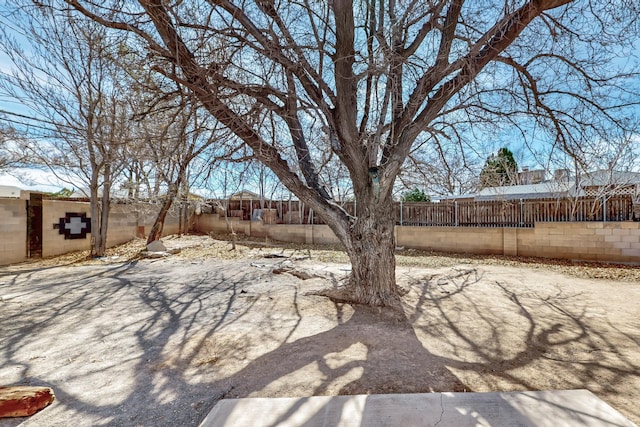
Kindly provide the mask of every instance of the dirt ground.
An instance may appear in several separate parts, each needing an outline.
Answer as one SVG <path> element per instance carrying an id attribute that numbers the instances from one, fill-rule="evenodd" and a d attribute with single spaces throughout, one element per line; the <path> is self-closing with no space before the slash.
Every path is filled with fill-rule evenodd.
<path id="1" fill-rule="evenodd" d="M 82 261 L 86 253 L 0 268 L 0 385 L 45 385 L 54 388 L 56 402 L 31 418 L 0 420 L 0 427 L 92 425 L 153 426 L 196 426 L 219 399 L 252 396 L 284 397 L 295 396 L 453 391 L 466 392 L 564 389 L 588 389 L 636 423 L 640 421 L 640 268 L 591 265 L 489 257 L 469 257 L 399 251 L 397 280 L 407 292 L 403 299 L 405 319 L 385 310 L 335 303 L 312 292 L 338 286 L 350 270 L 344 255 L 334 250 L 240 241 L 236 251 L 229 251 L 229 244 L 205 235 L 163 239 L 169 248 L 183 248 L 179 254 L 157 259 L 139 258 L 140 241 L 113 250 L 101 260 Z"/>

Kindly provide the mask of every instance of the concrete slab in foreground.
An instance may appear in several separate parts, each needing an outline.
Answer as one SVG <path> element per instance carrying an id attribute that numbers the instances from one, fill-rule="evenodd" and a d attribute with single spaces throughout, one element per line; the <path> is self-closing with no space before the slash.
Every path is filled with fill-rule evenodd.
<path id="1" fill-rule="evenodd" d="M 475 393 L 444 393 L 332 396 L 319 396 L 300 398 L 261 398 L 227 399 L 218 402 L 202 423 L 200 427 L 328 427 L 383 426 L 388 427 L 427 426 L 450 427 L 479 426 L 635 426 L 632 422 L 587 390 L 565 390 L 559 391 Z"/>

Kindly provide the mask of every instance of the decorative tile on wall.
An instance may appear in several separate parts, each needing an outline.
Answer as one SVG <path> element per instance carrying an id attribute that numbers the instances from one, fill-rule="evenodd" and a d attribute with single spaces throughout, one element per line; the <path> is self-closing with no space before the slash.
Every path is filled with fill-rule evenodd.
<path id="1" fill-rule="evenodd" d="M 86 217 L 86 213 L 70 213 L 66 212 L 64 217 L 59 219 L 59 223 L 54 225 L 54 229 L 58 229 L 60 234 L 64 235 L 66 239 L 86 239 L 87 233 L 91 233 L 91 219 Z"/>

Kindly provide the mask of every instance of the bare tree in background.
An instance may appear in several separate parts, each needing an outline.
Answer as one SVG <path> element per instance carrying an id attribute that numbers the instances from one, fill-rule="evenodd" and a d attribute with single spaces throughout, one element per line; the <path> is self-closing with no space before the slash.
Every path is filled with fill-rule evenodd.
<path id="1" fill-rule="evenodd" d="M 568 153 L 579 150 L 579 141 L 628 125 L 623 116 L 627 106 L 637 101 L 637 81 L 629 63 L 616 70 L 609 61 L 632 47 L 637 35 L 638 4 L 630 1 L 611 2 L 558 0 L 472 1 L 456 0 L 399 2 L 335 0 L 330 2 L 218 1 L 165 2 L 160 0 L 140 0 L 121 9 L 120 2 L 67 0 L 67 4 L 109 28 L 134 34 L 145 49 L 153 69 L 190 89 L 207 111 L 253 150 L 253 155 L 272 170 L 286 187 L 318 214 L 342 241 L 353 265 L 348 289 L 335 297 L 354 302 L 376 305 L 398 305 L 399 293 L 395 280 L 393 192 L 395 181 L 413 146 L 437 136 L 470 141 L 458 130 L 497 121 L 520 130 L 525 138 L 532 129 L 545 134 L 547 140 Z M 327 194 L 313 159 L 330 149 L 348 171 L 358 208 L 357 217 L 351 217 Z"/>
<path id="2" fill-rule="evenodd" d="M 81 16 L 46 8 L 20 7 L 16 4 L 18 8 L 12 16 L 13 25 L 22 31 L 21 40 L 15 40 L 5 30 L 0 41 L 0 47 L 10 58 L 14 66 L 12 74 L 0 75 L 0 84 L 4 92 L 27 107 L 39 121 L 25 123 L 24 127 L 29 139 L 22 148 L 31 156 L 46 164 L 58 176 L 68 181 L 69 174 L 75 176 L 88 187 L 91 204 L 91 256 L 101 256 L 105 253 L 111 190 L 112 186 L 122 167 L 121 148 L 127 141 L 129 111 L 124 101 L 128 91 L 114 59 L 119 42 L 118 35 L 108 35 L 105 28 Z M 79 182 L 70 182 L 74 187 Z"/>
<path id="3" fill-rule="evenodd" d="M 21 144 L 19 141 L 21 138 L 12 127 L 2 124 L 0 120 L 0 172 L 6 171 L 15 166 L 22 164 L 26 159 L 23 151 L 18 148 Z"/>
<path id="4" fill-rule="evenodd" d="M 428 193 L 437 197 L 463 195 L 473 193 L 479 189 L 479 177 L 481 168 L 476 158 L 469 159 L 463 154 L 454 149 L 448 150 L 438 145 L 439 149 L 432 152 L 420 152 L 411 154 L 408 158 L 399 177 L 402 187 L 400 192 L 416 188 L 425 187 Z"/>
<path id="5" fill-rule="evenodd" d="M 261 209 L 266 208 L 265 204 L 267 200 L 273 200 L 278 191 L 282 192 L 283 189 L 281 184 L 272 172 L 262 164 L 256 161 L 252 161 L 249 166 L 246 174 L 248 182 L 249 188 L 257 188 L 260 199 L 259 201 Z"/>
<path id="6" fill-rule="evenodd" d="M 637 134 L 623 134 L 618 137 L 613 137 L 609 140 L 594 140 L 586 142 L 582 145 L 580 153 L 558 153 L 551 157 L 549 174 L 552 178 L 552 184 L 559 188 L 565 188 L 571 204 L 571 220 L 581 220 L 594 219 L 601 208 L 600 204 L 607 206 L 608 200 L 621 196 L 631 196 L 634 205 L 638 205 L 638 199 L 640 187 L 640 147 Z M 582 196 L 596 200 L 589 209 L 584 208 Z M 627 218 L 627 213 L 619 211 L 620 218 Z M 617 219 L 609 215 L 608 219 Z"/>
<path id="7" fill-rule="evenodd" d="M 191 103 L 184 97 L 180 95 L 174 114 L 169 114 L 170 118 L 168 127 L 169 131 L 164 134 L 165 138 L 158 141 L 157 145 L 149 147 L 154 154 L 154 158 L 160 180 L 167 185 L 167 191 L 163 196 L 160 210 L 148 236 L 147 243 L 161 239 L 166 216 L 182 189 L 184 198 L 188 197 L 189 189 L 189 179 L 188 170 L 194 159 L 205 154 L 214 146 L 220 150 L 226 147 L 228 139 L 215 120 L 204 118 L 198 113 L 198 105 Z M 213 153 L 209 152 L 209 163 L 215 163 Z"/>

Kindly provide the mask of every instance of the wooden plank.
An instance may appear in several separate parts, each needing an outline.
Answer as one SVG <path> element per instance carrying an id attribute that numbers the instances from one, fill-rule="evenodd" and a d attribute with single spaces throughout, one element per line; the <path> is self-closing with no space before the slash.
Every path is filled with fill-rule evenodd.
<path id="1" fill-rule="evenodd" d="M 21 386 L 5 386 L 0 388 L 0 418 L 15 417 L 23 417 L 32 415 L 52 403 L 55 398 L 52 388 L 46 387 Z"/>

